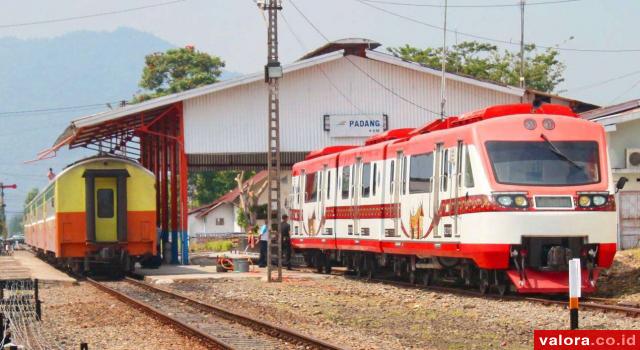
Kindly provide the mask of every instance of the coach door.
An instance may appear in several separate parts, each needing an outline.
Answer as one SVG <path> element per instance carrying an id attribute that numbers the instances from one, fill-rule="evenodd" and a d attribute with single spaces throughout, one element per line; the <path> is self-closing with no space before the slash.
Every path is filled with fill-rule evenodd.
<path id="1" fill-rule="evenodd" d="M 362 168 L 363 164 L 361 158 L 357 158 L 354 167 L 354 175 L 352 181 L 352 206 L 354 214 L 352 232 L 355 236 L 360 234 L 360 210 L 359 206 L 361 198 L 362 186 Z"/>
<path id="2" fill-rule="evenodd" d="M 441 238 L 440 233 L 439 224 L 441 219 L 438 214 L 440 201 L 441 191 L 443 180 L 442 163 L 443 165 L 443 157 L 445 157 L 445 151 L 442 143 L 436 144 L 435 153 L 434 175 L 432 193 L 433 193 L 432 198 L 430 215 L 433 222 L 433 238 Z"/>
<path id="3" fill-rule="evenodd" d="M 459 202 L 460 198 L 461 188 L 463 184 L 462 172 L 463 154 L 463 140 L 458 140 L 455 157 L 456 161 L 455 166 L 454 164 L 455 173 L 452 177 L 452 187 L 454 202 L 454 217 L 453 227 L 454 237 L 460 237 L 458 226 L 459 226 Z"/>
<path id="4" fill-rule="evenodd" d="M 95 220 L 96 242 L 113 242 L 117 241 L 117 198 L 118 194 L 117 189 L 117 182 L 116 178 L 108 177 L 99 177 L 95 179 Z"/>
<path id="5" fill-rule="evenodd" d="M 399 151 L 396 157 L 395 162 L 392 160 L 390 168 L 391 194 L 393 204 L 397 209 L 396 215 L 394 215 L 394 223 L 393 236 L 400 236 L 400 226 L 401 212 L 400 197 L 402 193 L 402 187 L 406 180 L 406 169 L 405 158 L 403 152 Z"/>

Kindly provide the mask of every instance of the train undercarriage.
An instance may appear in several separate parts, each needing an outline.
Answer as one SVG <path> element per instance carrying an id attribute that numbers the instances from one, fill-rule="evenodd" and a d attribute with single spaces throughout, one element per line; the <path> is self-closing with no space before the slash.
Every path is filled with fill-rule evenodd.
<path id="1" fill-rule="evenodd" d="M 508 262 L 504 261 L 505 269 L 484 269 L 479 267 L 473 259 L 461 257 L 403 255 L 353 251 L 305 249 L 304 255 L 307 266 L 316 268 L 318 273 L 330 273 L 333 266 L 343 266 L 358 277 L 372 278 L 379 277 L 391 277 L 403 280 L 413 284 L 420 283 L 426 286 L 434 284 L 444 283 L 477 288 L 482 294 L 493 292 L 503 296 L 507 292 L 530 293 L 564 293 L 568 288 L 568 263 L 570 259 L 581 258 L 583 270 L 582 276 L 584 293 L 594 291 L 599 270 L 597 266 L 598 244 L 586 244 L 586 237 L 524 237 L 521 244 L 509 246 Z"/>

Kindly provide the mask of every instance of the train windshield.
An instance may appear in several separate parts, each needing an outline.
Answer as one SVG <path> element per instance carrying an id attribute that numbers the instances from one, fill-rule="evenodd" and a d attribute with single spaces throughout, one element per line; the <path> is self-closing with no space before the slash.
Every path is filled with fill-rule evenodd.
<path id="1" fill-rule="evenodd" d="M 600 182 L 598 147 L 597 142 L 589 141 L 556 141 L 552 142 L 545 138 L 543 141 L 488 141 L 486 145 L 495 178 L 498 183 L 506 184 L 542 186 L 547 185 L 555 186 L 566 185 L 582 185 Z"/>

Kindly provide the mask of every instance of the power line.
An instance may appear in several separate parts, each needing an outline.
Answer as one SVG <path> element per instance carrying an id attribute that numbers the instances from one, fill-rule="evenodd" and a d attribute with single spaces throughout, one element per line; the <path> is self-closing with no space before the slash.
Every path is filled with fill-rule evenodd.
<path id="1" fill-rule="evenodd" d="M 317 66 L 330 84 L 349 104 L 361 113 L 366 113 L 354 103 L 351 98 L 344 93 L 332 80 L 321 66 Z M 308 50 L 301 39 L 293 29 L 293 28 L 289 23 L 284 15 L 281 12 L 281 16 L 285 24 L 289 31 L 294 37 L 303 50 L 308 51 Z"/>
<path id="2" fill-rule="evenodd" d="M 634 89 L 639 85 L 640 85 L 640 80 L 638 80 L 628 89 L 611 100 L 610 101 L 608 104 L 610 105 L 617 101 L 620 97 L 624 96 L 628 93 Z"/>
<path id="3" fill-rule="evenodd" d="M 640 73 L 640 69 L 629 73 L 612 78 L 597 82 L 589 84 L 576 87 L 577 88 L 567 89 L 566 91 L 574 92 L 588 89 L 606 84 L 610 82 L 626 78 Z"/>
<path id="4" fill-rule="evenodd" d="M 170 5 L 187 1 L 188 0 L 176 0 L 160 3 L 137 7 L 111 11 L 103 12 L 92 14 L 68 17 L 53 19 L 36 21 L 19 23 L 10 24 L 6 24 L 0 25 L 0 29 L 3 28 L 10 28 L 44 24 L 56 23 L 77 20 L 111 15 L 124 13 L 142 10 L 152 8 Z"/>
<path id="5" fill-rule="evenodd" d="M 353 61 L 351 58 L 346 55 L 344 57 L 358 70 L 365 75 L 371 80 L 381 87 L 385 90 L 404 101 L 420 109 L 438 116 L 440 115 L 439 113 L 429 109 L 416 103 L 397 93 L 376 79 L 370 74 Z M 288 0 L 294 8 L 313 29 L 328 42 L 331 42 L 327 36 L 301 11 L 294 2 L 293 0 Z"/>
<path id="6" fill-rule="evenodd" d="M 0 112 L 0 117 L 11 117 L 23 115 L 45 113 L 66 112 L 78 110 L 82 110 L 99 107 L 108 107 L 108 105 L 120 103 L 120 101 L 108 101 L 110 102 L 97 103 L 93 104 L 81 105 L 70 106 L 52 107 L 37 109 L 16 111 Z"/>
<path id="7" fill-rule="evenodd" d="M 439 8 L 443 8 L 445 5 L 435 4 L 413 3 L 396 2 L 379 0 L 362 0 L 366 2 L 397 6 L 424 7 Z M 486 5 L 472 4 L 449 5 L 446 7 L 453 8 L 496 8 L 511 7 L 522 6 L 518 3 L 505 3 L 503 4 L 484 4 Z M 569 3 L 583 1 L 581 0 L 558 0 L 554 1 L 549 1 L 531 2 L 526 4 L 526 6 L 546 5 L 559 4 Z"/>
<path id="8" fill-rule="evenodd" d="M 360 3 L 365 6 L 369 7 L 396 17 L 440 31 L 444 30 L 443 27 L 426 22 L 407 16 L 389 10 L 369 3 L 370 0 L 352 0 Z M 570 48 L 555 46 L 548 46 L 531 43 L 527 43 L 527 45 L 534 45 L 537 47 L 544 49 L 554 49 L 560 51 L 583 52 L 615 53 L 636 52 L 640 52 L 640 49 L 592 49 Z M 492 42 L 511 45 L 520 45 L 520 43 L 516 42 L 493 38 L 480 35 L 447 29 L 447 31 L 460 35 L 476 39 Z"/>

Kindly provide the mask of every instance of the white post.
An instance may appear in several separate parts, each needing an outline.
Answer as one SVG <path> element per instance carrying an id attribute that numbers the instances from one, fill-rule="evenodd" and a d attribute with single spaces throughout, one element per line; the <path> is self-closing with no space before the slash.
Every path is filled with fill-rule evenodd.
<path id="1" fill-rule="evenodd" d="M 569 303 L 570 313 L 570 329 L 578 329 L 578 300 L 581 296 L 581 262 L 579 258 L 569 260 L 569 295 L 570 299 Z"/>

